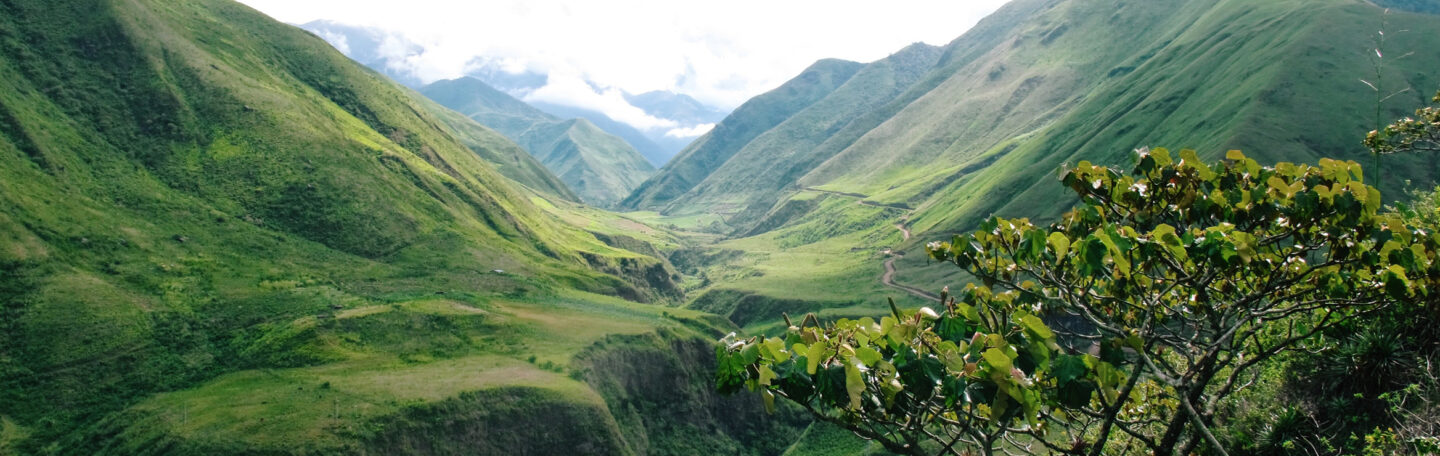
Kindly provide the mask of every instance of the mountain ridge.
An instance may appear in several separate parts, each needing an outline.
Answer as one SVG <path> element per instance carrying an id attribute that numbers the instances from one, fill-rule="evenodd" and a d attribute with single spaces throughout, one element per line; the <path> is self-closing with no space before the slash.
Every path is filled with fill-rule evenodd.
<path id="1" fill-rule="evenodd" d="M 754 138 L 684 195 L 664 205 L 664 212 L 682 213 L 686 206 L 712 207 L 714 203 L 690 195 L 722 194 L 725 201 L 736 202 L 735 193 L 749 193 L 741 203 L 748 207 L 769 209 L 782 191 L 793 188 L 797 178 L 804 175 L 829 158 L 825 144 L 836 141 L 842 131 L 863 120 L 863 114 L 889 102 L 912 85 L 938 61 L 941 49 L 918 42 L 886 58 L 867 64 L 823 99 L 798 111 L 782 122 Z M 772 163 L 776 164 L 758 170 L 748 165 L 752 163 Z"/>
<path id="2" fill-rule="evenodd" d="M 531 105 L 559 118 L 585 118 L 607 132 L 625 140 L 656 167 L 662 166 L 694 138 L 670 135 L 673 129 L 692 129 L 717 121 L 725 115 L 721 110 L 704 104 L 687 95 L 665 91 L 654 91 L 638 94 L 619 91 L 625 102 L 649 115 L 674 124 L 675 128 L 641 128 L 618 121 L 601 111 L 560 101 L 530 100 L 530 95 L 550 82 L 548 75 L 527 70 L 514 75 L 494 61 L 477 55 L 467 65 L 464 77 L 473 77 L 517 99 L 526 100 Z M 374 27 L 356 26 L 338 22 L 319 20 L 300 25 L 367 66 L 417 90 L 426 85 L 416 73 L 410 60 L 422 57 L 428 49 L 411 41 L 401 34 Z M 586 81 L 597 94 L 615 89 L 601 86 L 592 81 Z"/>
<path id="3" fill-rule="evenodd" d="M 227 0 L 11 0 L 0 5 L 0 452 L 21 454 L 322 453 L 384 452 L 481 439 L 501 453 L 532 450 L 545 433 L 597 429 L 583 438 L 550 441 L 635 452 L 631 438 L 695 453 L 706 447 L 738 452 L 753 445 L 730 436 L 748 432 L 793 432 L 796 421 L 766 418 L 755 404 L 733 403 L 704 389 L 705 341 L 718 327 L 697 312 L 651 305 L 679 299 L 678 277 L 652 243 L 674 242 L 664 232 L 559 199 L 506 178 L 475 148 L 504 147 L 496 156 L 514 156 L 519 147 L 471 121 L 468 140 L 414 93 L 349 60 L 318 38 Z M 716 430 L 698 438 L 640 425 L 660 413 L 650 390 L 632 393 L 609 386 L 637 380 L 595 367 L 610 383 L 587 383 L 574 361 L 582 353 L 593 357 L 670 356 L 649 370 L 685 388 L 662 399 L 714 405 L 680 423 Z M 472 428 L 407 428 L 418 416 Z M 514 426 L 541 409 L 548 411 L 546 427 Z M 509 428 L 502 434 L 485 433 L 488 423 Z M 674 347 L 701 346 L 678 359 Z"/>
<path id="4" fill-rule="evenodd" d="M 808 106 L 842 105 L 846 92 L 886 93 L 894 88 L 883 84 L 840 90 L 841 83 L 813 98 L 790 104 L 782 117 L 740 108 L 625 200 L 626 208 L 661 212 L 659 219 L 706 220 L 705 230 L 722 238 L 713 248 L 737 252 L 697 271 L 714 279 L 691 293 L 690 308 L 722 314 L 750 332 L 776 331 L 781 314 L 816 312 L 827 318 L 872 316 L 887 311 L 879 296 L 912 299 L 895 288 L 929 290 L 962 287 L 968 279 L 954 269 L 932 266 L 921 246 L 975 229 L 991 216 L 1053 220 L 1074 204 L 1073 197 L 1054 181 L 1058 170 L 1083 160 L 1124 170 L 1142 146 L 1197 150 L 1208 161 L 1236 148 L 1263 162 L 1310 162 L 1325 157 L 1364 163 L 1368 178 L 1390 201 L 1404 197 L 1404 189 L 1436 181 L 1440 173 L 1423 155 L 1383 156 L 1379 166 L 1360 141 L 1376 125 L 1376 95 L 1359 79 L 1373 80 L 1374 38 L 1384 19 L 1391 31 L 1440 29 L 1438 16 L 1394 12 L 1357 0 L 1247 2 L 1234 0 L 1129 2 L 1119 1 L 1015 0 L 946 46 L 932 69 L 885 102 L 869 104 L 850 112 L 836 128 L 816 127 L 809 136 L 795 134 L 795 125 L 825 125 L 803 114 Z M 1379 119 L 1406 117 L 1440 85 L 1432 70 L 1440 63 L 1440 52 L 1421 34 L 1389 32 L 1384 55 L 1411 55 L 1383 62 L 1383 86 L 1403 91 L 1381 105 Z M 776 157 L 826 157 L 802 176 L 776 172 L 804 164 L 802 160 L 766 160 L 764 154 L 741 154 L 745 150 L 783 150 Z M 886 262 L 894 266 L 893 288 L 883 281 Z M 779 90 L 751 101 L 783 98 Z"/>
<path id="5" fill-rule="evenodd" d="M 633 190 L 637 184 L 655 172 L 654 168 L 627 142 L 601 130 L 587 120 L 563 120 L 523 102 L 476 79 L 468 78 L 440 81 L 423 87 L 420 92 L 433 100 L 499 132 L 519 144 L 562 181 L 568 189 L 587 203 L 602 207 L 609 207 Z"/>
<path id="6" fill-rule="evenodd" d="M 798 164 L 786 160 L 766 161 L 754 156 L 732 160 L 722 154 L 704 158 L 682 155 L 628 198 L 625 206 L 679 214 L 719 211 L 728 215 L 735 233 L 745 233 L 769 213 L 781 208 L 788 196 L 752 200 L 750 194 L 782 193 L 789 196 L 810 188 L 866 195 L 879 203 L 922 209 L 916 218 L 926 229 L 960 229 L 986 215 L 979 206 L 961 218 L 940 214 L 956 207 L 940 201 L 942 190 L 983 172 L 1016 148 L 1027 150 L 1042 146 L 1041 133 L 1065 128 L 1085 132 L 1096 127 L 1057 127 L 1057 121 L 1094 105 L 1092 93 L 1123 91 L 1128 81 L 1177 65 L 1173 59 L 1157 65 L 1151 61 L 1174 53 L 1176 40 L 1191 41 L 1203 51 L 1196 55 L 1209 59 L 1228 51 L 1243 60 L 1219 78 L 1242 78 L 1208 86 L 1238 112 L 1253 112 L 1253 104 L 1235 103 L 1237 95 L 1224 94 L 1263 86 L 1262 77 L 1276 78 L 1277 60 L 1288 55 L 1241 44 L 1252 38 L 1294 48 L 1293 35 L 1313 28 L 1290 24 L 1285 31 L 1264 33 L 1223 26 L 1228 21 L 1255 19 L 1269 26 L 1301 11 L 1321 17 L 1374 15 L 1377 28 L 1382 11 L 1358 1 L 1328 1 L 1302 10 L 1292 1 L 1247 11 L 1236 2 L 1214 1 L 1152 5 L 1084 4 L 1054 0 L 1018 0 L 1003 7 L 945 47 L 933 68 L 888 101 L 851 112 L 846 124 L 805 141 L 780 141 L 770 148 L 797 148 L 786 156 L 805 155 L 824 158 L 803 173 L 765 185 L 750 186 L 746 179 L 723 178 L 717 173 L 751 177 Z M 760 125 L 762 131 L 737 132 L 720 128 L 695 143 L 700 145 L 722 136 L 743 144 L 731 148 L 761 147 L 756 138 L 784 136 L 783 122 Z M 1175 92 L 1170 101 L 1180 100 L 1197 90 L 1192 76 L 1180 88 L 1176 82 L 1157 89 Z M 1364 112 L 1363 97 L 1340 97 L 1350 108 L 1332 107 L 1326 112 Z M 1307 115 L 1269 110 L 1258 121 L 1282 122 Z M 1114 160 L 1128 150 L 1162 139 L 1158 136 L 1101 154 Z M 1341 57 L 1353 68 L 1365 68 L 1363 47 Z M 1362 27 L 1349 26 L 1349 44 L 1369 41 Z M 1402 84 L 1418 87 L 1433 83 L 1419 71 Z M 1337 145 L 1346 143 L 1330 132 L 1315 132 L 1321 143 Z M 1026 171 L 1021 180 L 1045 188 L 1035 171 Z M 1319 60 L 1313 50 L 1291 60 L 1310 62 Z M 1174 129 L 1166 131 L 1166 141 L 1185 140 Z M 1417 36 L 1393 43 L 1415 48 Z M 1403 73 L 1399 66 L 1419 67 L 1408 60 L 1397 62 L 1394 73 Z M 1333 156 L 1355 155 L 1326 145 Z M 1029 165 L 1056 166 L 1060 163 L 1042 159 Z M 1194 146 L 1205 148 L 1223 147 L 1211 140 Z M 1259 52 L 1272 52 L 1267 60 L 1248 57 Z M 748 113 L 738 109 L 723 125 Z M 1271 144 L 1251 141 L 1250 148 L 1268 148 Z M 1202 37 L 1223 34 L 1224 39 L 1206 42 Z M 1052 198 L 1048 195 L 1018 198 L 1022 201 Z M 1011 202 L 1011 198 L 987 198 L 990 203 Z M 1414 20 L 1421 17 L 1401 14 L 1394 19 Z M 865 90 L 884 92 L 889 88 L 876 85 Z M 1126 43 L 1121 46 L 1097 47 L 1097 43 Z M 970 201 L 971 197 L 951 196 L 952 201 Z M 1262 71 L 1256 76 L 1245 76 L 1239 71 Z M 1414 60 L 1433 59 L 1427 51 Z M 1308 77 L 1291 73 L 1288 78 L 1304 80 Z M 1305 129 L 1303 124 L 1289 123 L 1290 128 Z M 1191 74 L 1204 74 L 1206 70 L 1195 67 Z M 1086 149 L 1099 154 L 1093 141 Z M 717 175 L 708 185 L 697 182 Z M 1403 109 L 1391 109 L 1393 115 L 1403 115 Z M 1144 99 L 1131 102 L 1146 107 Z"/>
<path id="7" fill-rule="evenodd" d="M 656 207 L 667 203 L 697 185 L 719 165 L 734 155 L 742 145 L 807 106 L 816 102 L 837 88 L 860 70 L 863 64 L 835 59 L 827 59 L 814 63 L 795 78 L 776 89 L 744 103 L 710 132 L 695 141 L 662 168 L 660 174 L 644 183 L 620 204 L 625 207 L 634 209 Z M 740 136 L 731 139 L 731 130 Z"/>

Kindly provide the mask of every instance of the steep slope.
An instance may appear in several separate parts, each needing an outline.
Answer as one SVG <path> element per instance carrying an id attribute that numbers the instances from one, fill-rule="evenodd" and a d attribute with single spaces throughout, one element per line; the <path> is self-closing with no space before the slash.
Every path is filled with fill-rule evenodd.
<path id="1" fill-rule="evenodd" d="M 522 134 L 518 140 L 533 152 L 545 166 L 554 172 L 588 203 L 601 207 L 611 207 L 626 196 L 656 171 L 654 167 L 623 141 L 603 131 L 585 119 L 573 119 L 567 121 L 537 124 Z"/>
<path id="2" fill-rule="evenodd" d="M 416 88 L 424 85 L 412 69 L 404 67 L 406 59 L 423 53 L 425 48 L 399 35 L 374 28 L 357 26 L 326 20 L 316 20 L 298 26 L 321 37 L 342 53 L 368 67 L 375 70 L 408 87 Z"/>
<path id="3" fill-rule="evenodd" d="M 694 188 L 753 139 L 827 96 L 855 75 L 864 66 L 858 63 L 839 60 L 823 60 L 812 65 L 795 78 L 778 88 L 745 103 L 707 134 L 699 138 L 663 167 L 661 172 L 646 182 L 621 203 L 625 208 L 646 209 L 660 208 Z"/>
<path id="4" fill-rule="evenodd" d="M 518 143 L 532 154 L 585 202 L 602 207 L 609 207 L 629 193 L 654 172 L 654 168 L 625 141 L 602 131 L 589 122 L 582 120 L 561 120 L 493 88 L 473 77 L 433 83 L 421 89 L 421 93 L 441 104 L 462 113 L 477 122 L 495 129 Z"/>
<path id="5" fill-rule="evenodd" d="M 768 210 L 786 190 L 792 190 L 797 180 L 838 152 L 846 137 L 836 134 L 857 122 L 865 122 L 865 114 L 893 100 L 933 67 L 940 56 L 940 48 L 916 43 L 882 60 L 866 65 L 824 98 L 795 113 L 750 141 L 689 191 L 665 205 L 663 211 L 668 214 L 682 215 L 691 213 L 716 212 L 732 216 L 725 208 Z M 731 224 L 740 224 L 765 212 L 732 217 Z"/>
<path id="6" fill-rule="evenodd" d="M 718 128 L 695 145 L 723 141 L 746 153 L 682 155 L 627 200 L 630 207 L 656 209 L 672 214 L 718 211 L 730 215 L 730 226 L 776 228 L 765 216 L 780 211 L 790 220 L 799 217 L 783 203 L 789 197 L 756 198 L 785 188 L 790 196 L 805 188 L 860 196 L 877 205 L 920 209 L 916 222 L 922 230 L 959 230 L 1001 208 L 1050 214 L 1060 208 L 1049 201 L 1060 196 L 1045 177 L 1063 162 L 1085 159 L 1123 166 L 1131 149 L 1146 145 L 1198 148 L 1208 157 L 1230 148 L 1243 148 L 1267 159 L 1310 160 L 1320 156 L 1363 159 L 1357 140 L 1374 125 L 1375 94 L 1357 80 L 1375 78 L 1367 49 L 1385 17 L 1382 9 L 1357 0 L 1254 2 L 1235 1 L 1085 2 L 1050 0 L 1019 0 L 1009 4 L 946 47 L 933 69 L 904 86 L 882 78 L 855 79 L 821 100 L 778 121 L 759 122 L 762 132 Z M 1435 29 L 1435 16 L 1391 12 L 1390 54 L 1416 53 L 1406 58 L 1385 60 L 1385 87 L 1415 89 L 1386 101 L 1385 116 L 1402 115 L 1439 84 L 1431 71 L 1440 59 L 1425 34 L 1392 32 Z M 1395 158 L 1395 178 L 1382 181 L 1388 194 L 1396 194 L 1405 178 L 1431 178 L 1427 167 L 1405 166 L 1416 158 Z M 722 126 L 755 115 L 739 109 Z M 867 104 L 850 100 L 854 93 L 871 95 Z"/>
<path id="7" fill-rule="evenodd" d="M 518 137 L 537 123 L 553 123 L 561 120 L 503 92 L 496 89 L 476 78 L 466 77 L 457 79 L 437 81 L 420 89 L 420 93 L 433 100 L 513 139 Z"/>
<path id="8" fill-rule="evenodd" d="M 408 91 L 347 59 L 314 36 L 224 0 L 15 0 L 0 2 L 0 452 L 26 454 L 395 453 L 478 438 L 499 452 L 547 451 L 535 441 L 633 453 L 628 437 L 684 445 L 633 424 L 633 412 L 610 409 L 611 392 L 588 383 L 575 358 L 613 334 L 652 335 L 674 344 L 694 344 L 719 330 L 698 313 L 632 302 L 675 300 L 679 293 L 668 265 L 642 240 L 610 234 L 601 239 L 583 229 L 640 234 L 635 222 L 583 220 L 505 178 L 461 139 Z M 746 447 L 718 421 L 752 421 L 751 417 L 724 417 L 688 423 L 713 432 L 692 444 Z M 690 385 L 706 382 L 704 359 L 687 359 L 654 370 Z M 686 391 L 722 410 L 756 410 L 755 404 L 729 403 L 691 385 Z M 760 416 L 753 426 L 791 426 Z M 415 426 L 420 421 L 454 424 L 443 428 Z M 544 418 L 547 427 L 522 426 Z"/>
<path id="9" fill-rule="evenodd" d="M 515 182 L 523 185 L 548 197 L 579 202 L 581 197 L 527 150 L 512 140 L 472 119 L 451 110 L 423 96 L 415 96 L 416 102 L 443 122 L 457 139 L 494 167 L 498 173 Z"/>
<path id="10" fill-rule="evenodd" d="M 1338 0 L 1318 2 L 1157 2 L 1147 9 L 1061 3 L 1024 28 L 1013 46 L 996 48 L 915 102 L 802 181 L 871 195 L 876 201 L 911 204 L 920 209 L 911 221 L 920 231 L 964 230 L 991 213 L 1055 215 L 1066 206 L 1053 204 L 1065 194 L 1049 178 L 1060 165 L 1081 160 L 1127 166 L 1134 148 L 1152 146 L 1198 149 L 1203 157 L 1218 157 L 1227 149 L 1241 149 L 1265 161 L 1314 161 L 1324 156 L 1365 162 L 1373 179 L 1391 199 L 1401 196 L 1407 181 L 1433 182 L 1437 171 L 1418 156 L 1388 157 L 1379 169 L 1357 141 L 1375 127 L 1376 95 L 1357 80 L 1375 78 L 1371 65 L 1373 38 L 1384 20 L 1391 29 L 1387 53 L 1416 52 L 1409 57 L 1384 61 L 1383 87 L 1412 89 L 1385 102 L 1382 119 L 1406 115 L 1440 84 L 1432 70 L 1440 65 L 1440 54 L 1426 34 L 1393 33 L 1397 30 L 1433 30 L 1440 26 L 1438 16 L 1386 13 L 1367 2 Z M 996 82 L 1013 88 L 994 98 L 963 95 L 978 92 L 976 77 L 993 68 L 1009 68 Z M 1111 51 L 1092 44 L 1103 40 L 1136 44 Z M 1025 49 L 1022 42 L 1045 43 L 1060 50 Z M 906 127 L 939 119 L 931 130 L 915 130 Z M 1007 112 L 1033 112 L 1028 122 Z M 992 127 L 975 120 L 1000 118 Z M 893 189 L 876 183 L 909 184 Z"/>
<path id="11" fill-rule="evenodd" d="M 633 126 L 613 119 L 599 111 L 571 106 L 536 101 L 532 105 L 555 117 L 568 119 L 575 118 L 587 120 L 604 131 L 620 138 L 629 144 L 648 161 L 654 166 L 662 166 L 675 156 L 679 149 L 672 144 L 668 147 L 655 140 L 652 135 Z"/>
<path id="12" fill-rule="evenodd" d="M 1388 199 L 1401 198 L 1405 186 L 1428 186 L 1440 173 L 1427 155 L 1385 156 L 1379 165 L 1359 142 L 1376 125 L 1376 99 L 1399 91 L 1380 106 L 1380 119 L 1406 116 L 1439 87 L 1440 52 L 1432 34 L 1413 31 L 1440 29 L 1440 16 L 1390 11 L 1359 0 L 1285 1 L 1134 1 L 1015 0 L 945 47 L 934 68 L 892 98 L 857 109 L 819 133 L 797 135 L 793 126 L 822 118 L 798 108 L 783 118 L 764 118 L 739 109 L 690 150 L 728 141 L 730 154 L 690 154 L 676 159 L 626 201 L 633 207 L 662 210 L 669 214 L 725 213 L 731 239 L 715 246 L 745 254 L 719 258 L 695 274 L 714 278 L 692 296 L 691 306 L 724 315 L 752 332 L 772 329 L 781 312 L 819 311 L 826 317 L 864 315 L 883 309 L 884 296 L 909 299 L 908 292 L 880 285 L 888 263 L 900 272 L 890 274 L 896 284 L 926 291 L 963 283 L 955 267 L 929 266 L 917 246 L 974 228 L 989 215 L 1050 219 L 1073 205 L 1069 195 L 1054 179 L 1059 167 L 1081 161 L 1128 167 L 1137 147 L 1196 148 L 1207 161 L 1235 148 L 1264 161 L 1314 161 L 1323 156 L 1356 160 L 1367 166 L 1367 182 L 1378 184 Z M 1388 31 L 1382 71 L 1385 93 L 1372 92 L 1360 79 L 1375 81 L 1373 39 L 1383 22 Z M 804 156 L 825 158 L 805 174 L 766 178 L 766 171 L 789 169 Z M 807 106 L 822 106 L 851 89 L 835 89 Z M 722 128 L 745 120 L 764 127 L 757 132 Z M 894 93 L 894 85 L 874 85 L 873 93 Z M 737 151 L 768 151 L 776 160 Z"/>

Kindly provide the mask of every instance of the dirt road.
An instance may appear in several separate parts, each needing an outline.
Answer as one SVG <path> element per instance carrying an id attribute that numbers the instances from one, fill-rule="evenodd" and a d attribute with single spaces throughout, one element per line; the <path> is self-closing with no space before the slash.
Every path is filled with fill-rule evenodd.
<path id="1" fill-rule="evenodd" d="M 894 278 L 896 273 L 895 262 L 900 256 L 888 249 L 885 253 L 889 256 L 884 263 L 885 271 L 881 277 L 881 281 L 883 285 L 904 291 L 915 296 L 933 301 L 939 302 L 939 296 L 917 288 L 895 283 Z M 910 231 L 902 224 L 898 223 L 893 226 L 901 231 L 904 239 L 908 241 L 911 236 Z"/>
<path id="2" fill-rule="evenodd" d="M 904 291 L 914 296 L 933 301 L 939 302 L 939 296 L 920 289 L 896 283 L 893 280 L 896 270 L 894 266 L 894 262 L 898 257 L 892 256 L 884 262 L 885 272 L 882 276 L 881 280 L 884 285 Z"/>

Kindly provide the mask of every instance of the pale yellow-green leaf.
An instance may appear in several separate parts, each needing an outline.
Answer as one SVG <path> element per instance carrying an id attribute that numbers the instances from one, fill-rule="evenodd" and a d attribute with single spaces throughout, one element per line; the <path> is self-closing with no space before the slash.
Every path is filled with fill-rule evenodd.
<path id="1" fill-rule="evenodd" d="M 875 366 L 882 359 L 882 355 L 876 350 L 867 346 L 859 348 L 855 351 L 855 355 L 865 366 Z"/>
<path id="2" fill-rule="evenodd" d="M 807 359 L 807 374 L 814 375 L 828 347 L 825 341 L 817 341 L 817 342 L 809 346 L 806 353 Z"/>
<path id="3" fill-rule="evenodd" d="M 859 367 L 856 362 L 848 362 L 845 367 L 846 381 L 846 387 L 850 402 L 850 408 L 858 411 L 861 407 L 861 395 L 865 389 L 864 380 Z"/>
<path id="4" fill-rule="evenodd" d="M 759 368 L 759 376 L 758 381 L 760 385 L 769 386 L 776 377 L 775 373 L 767 364 L 761 364 Z"/>
<path id="5" fill-rule="evenodd" d="M 1063 233 L 1055 232 L 1049 235 L 1047 242 L 1052 250 L 1055 252 L 1057 258 L 1064 258 L 1068 252 L 1070 247 L 1070 241 Z"/>

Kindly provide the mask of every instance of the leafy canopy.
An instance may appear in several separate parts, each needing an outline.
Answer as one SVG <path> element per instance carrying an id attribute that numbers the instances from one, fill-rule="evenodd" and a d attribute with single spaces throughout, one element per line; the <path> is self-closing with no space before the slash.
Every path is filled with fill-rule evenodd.
<path id="1" fill-rule="evenodd" d="M 1061 179 L 1084 203 L 1047 227 L 1022 219 L 991 218 L 976 232 L 926 246 L 932 258 L 957 264 L 979 280 L 953 296 L 943 292 L 943 308 L 903 312 L 892 305 L 892 316 L 819 324 L 812 316 L 776 338 L 726 338 L 719 351 L 718 389 L 725 392 L 756 390 L 770 405 L 777 396 L 797 403 L 817 416 L 902 454 L 988 454 L 1000 450 L 1050 454 L 1138 453 L 1188 454 L 1202 445 L 1223 455 L 1223 446 L 1212 434 L 1217 407 L 1228 396 L 1251 383 L 1259 365 L 1334 326 L 1398 301 L 1431 301 L 1440 275 L 1440 235 L 1407 229 L 1401 219 L 1377 214 L 1382 202 L 1378 190 L 1364 184 L 1359 164 L 1326 159 L 1317 166 L 1283 163 L 1266 168 L 1236 150 L 1209 166 L 1188 149 L 1175 156 L 1165 149 L 1140 150 L 1131 175 L 1084 161 L 1064 172 Z"/>
<path id="2" fill-rule="evenodd" d="M 1378 131 L 1370 131 L 1365 140 L 1365 145 L 1378 155 L 1420 151 L 1440 151 L 1440 107 L 1431 106 L 1418 109 L 1413 117 L 1403 118 Z M 1440 103 L 1440 92 L 1431 100 L 1436 103 Z"/>

